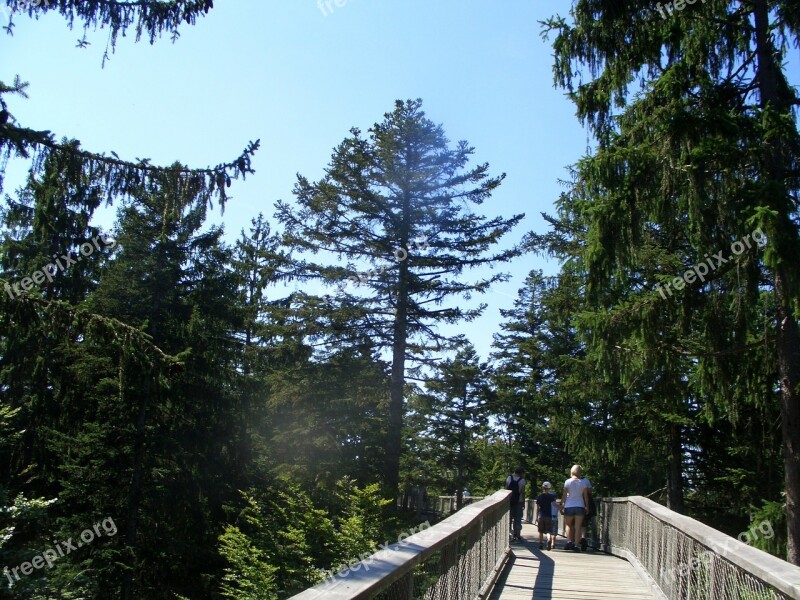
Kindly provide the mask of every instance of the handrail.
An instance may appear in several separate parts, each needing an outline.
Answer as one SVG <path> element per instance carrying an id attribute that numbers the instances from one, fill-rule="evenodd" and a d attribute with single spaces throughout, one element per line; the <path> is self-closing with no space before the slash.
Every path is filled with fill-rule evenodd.
<path id="1" fill-rule="evenodd" d="M 389 597 L 409 599 L 427 590 L 426 598 L 483 598 L 492 587 L 486 583 L 498 576 L 509 552 L 509 529 L 508 490 L 500 490 L 482 501 L 469 505 L 436 525 L 372 555 L 360 562 L 355 562 L 333 582 L 324 582 L 292 597 L 292 600 L 311 600 L 322 597 L 332 600 L 352 600 L 372 598 L 382 592 L 388 592 Z"/>
<path id="2" fill-rule="evenodd" d="M 800 598 L 800 568 L 720 532 L 694 519 L 677 513 L 644 497 L 634 496 L 623 498 L 605 498 L 599 501 L 598 512 L 601 545 L 604 550 L 628 559 L 650 584 L 655 596 L 671 600 L 686 600 L 705 598 L 746 598 L 775 600 Z"/>

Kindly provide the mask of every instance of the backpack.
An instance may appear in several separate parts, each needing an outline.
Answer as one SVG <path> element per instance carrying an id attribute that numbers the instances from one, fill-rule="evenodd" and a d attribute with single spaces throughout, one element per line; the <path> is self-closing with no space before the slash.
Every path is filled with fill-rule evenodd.
<path id="1" fill-rule="evenodd" d="M 519 484 L 521 478 L 514 480 L 514 476 L 510 475 L 510 480 L 506 488 L 512 492 L 510 496 L 510 503 L 512 506 L 518 504 L 520 499 L 520 495 Z"/>

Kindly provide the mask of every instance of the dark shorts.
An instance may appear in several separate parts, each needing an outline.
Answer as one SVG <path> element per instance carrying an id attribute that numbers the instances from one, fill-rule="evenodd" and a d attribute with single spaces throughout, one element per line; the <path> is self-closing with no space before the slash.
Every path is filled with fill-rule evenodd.
<path id="1" fill-rule="evenodd" d="M 538 517 L 538 533 L 550 533 L 552 528 L 552 519 L 548 518 Z"/>
<path id="2" fill-rule="evenodd" d="M 585 516 L 585 511 L 584 507 L 571 507 L 569 508 L 565 508 L 564 512 L 564 516 L 568 517 L 573 516 Z"/>

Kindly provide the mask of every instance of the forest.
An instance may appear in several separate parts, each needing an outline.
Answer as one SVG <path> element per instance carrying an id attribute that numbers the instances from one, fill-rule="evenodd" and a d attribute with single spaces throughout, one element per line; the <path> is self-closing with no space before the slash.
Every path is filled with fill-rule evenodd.
<path id="1" fill-rule="evenodd" d="M 800 6 L 787 0 L 697 2 L 688 21 L 678 12 L 652 17 L 653 6 L 640 0 L 574 0 L 569 17 L 556 16 L 538 25 L 552 50 L 554 81 L 592 136 L 592 151 L 574 161 L 541 231 L 522 231 L 523 215 L 491 204 L 504 179 L 503 166 L 475 160 L 476 148 L 447 137 L 447 123 L 425 112 L 422 98 L 399 99 L 366 130 L 345 130 L 318 180 L 298 174 L 290 197 L 258 212 L 233 241 L 208 216 L 256 176 L 252 163 L 261 142 L 243 140 L 241 153 L 213 167 L 158 165 L 83 146 L 74 134 L 33 129 L 13 116 L 28 88 L 24 73 L 0 74 L 0 217 L 0 553 L 2 598 L 284 599 L 321 581 L 326 571 L 374 549 L 383 539 L 420 522 L 402 499 L 424 489 L 427 496 L 492 494 L 518 466 L 530 482 L 563 481 L 573 463 L 581 464 L 599 496 L 643 495 L 731 535 L 768 520 L 776 534 L 753 545 L 800 565 L 800 265 L 798 95 L 788 76 L 787 55 L 799 48 Z M 107 57 L 124 35 L 156 43 L 214 17 L 213 1 L 3 0 L 7 34 L 19 20 L 57 14 L 68 28 L 108 30 Z M 493 336 L 492 355 L 482 358 L 467 335 L 486 305 L 467 302 L 506 278 L 504 266 L 544 255 L 558 264 L 555 275 L 533 268 Z M 9 188 L 6 166 L 23 162 L 25 181 Z M 102 207 L 114 208 L 113 228 L 98 227 L 95 216 Z"/>

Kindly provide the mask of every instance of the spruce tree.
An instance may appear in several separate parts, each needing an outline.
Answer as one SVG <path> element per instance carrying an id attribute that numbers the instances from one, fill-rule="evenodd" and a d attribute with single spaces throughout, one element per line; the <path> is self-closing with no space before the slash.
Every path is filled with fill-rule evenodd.
<path id="1" fill-rule="evenodd" d="M 426 421 L 426 434 L 430 437 L 440 466 L 453 471 L 453 477 L 449 482 L 455 489 L 457 510 L 462 507 L 464 490 L 469 485 L 470 477 L 479 467 L 479 459 L 474 443 L 477 436 L 485 433 L 489 421 L 488 402 L 491 396 L 488 377 L 488 364 L 481 363 L 473 346 L 465 341 L 453 358 L 442 361 L 437 367 L 436 374 L 426 385 L 426 392 L 420 395 L 418 406 Z"/>
<path id="2" fill-rule="evenodd" d="M 155 376 L 126 356 L 120 376 L 120 424 L 127 432 L 125 476 L 124 496 L 118 507 L 121 537 L 129 554 L 130 575 L 122 578 L 122 598 L 167 596 L 168 591 L 191 595 L 205 592 L 201 578 L 186 577 L 186 573 L 198 574 L 216 559 L 213 548 L 223 507 L 236 498 L 236 492 L 244 483 L 244 467 L 236 456 L 241 447 L 235 369 L 241 354 L 233 333 L 239 325 L 242 309 L 237 297 L 237 276 L 231 271 L 232 251 L 221 243 L 222 230 L 216 227 L 204 232 L 204 210 L 199 205 L 176 212 L 171 202 L 173 190 L 167 180 L 142 190 L 120 213 L 117 237 L 122 249 L 88 302 L 96 313 L 112 315 L 144 330 L 158 346 L 181 360 L 179 369 Z"/>
<path id="3" fill-rule="evenodd" d="M 654 11 L 651 2 L 637 1 L 625 4 L 607 0 L 576 0 L 572 10 L 573 23 L 557 17 L 548 21 L 545 29 L 555 32 L 555 82 L 569 91 L 581 119 L 589 124 L 597 139 L 597 152 L 583 160 L 571 196 L 589 224 L 585 245 L 590 291 L 597 299 L 611 280 L 628 280 L 638 298 L 631 298 L 627 314 L 643 323 L 638 336 L 645 363 L 654 364 L 672 340 L 659 340 L 660 328 L 646 328 L 655 319 L 665 324 L 667 313 L 699 306 L 698 316 L 672 354 L 693 357 L 699 362 L 693 393 L 706 394 L 719 408 L 730 410 L 732 396 L 755 405 L 772 401 L 772 384 L 763 382 L 774 367 L 764 362 L 760 374 L 739 384 L 728 376 L 736 371 L 725 358 L 737 353 L 738 373 L 754 373 L 745 354 L 766 345 L 777 366 L 783 441 L 789 561 L 800 565 L 800 336 L 797 324 L 799 278 L 789 267 L 800 259 L 800 237 L 796 219 L 800 138 L 792 110 L 799 100 L 788 80 L 782 58 L 798 40 L 798 21 L 792 1 L 699 2 L 681 11 Z M 754 246 L 733 256 L 728 249 L 759 227 L 769 241 L 762 257 Z M 771 324 L 766 330 L 757 316 L 766 287 L 772 295 Z M 709 275 L 682 284 L 685 273 L 713 257 Z M 681 381 L 681 372 L 662 364 L 664 384 Z M 655 287 L 674 280 L 677 293 L 666 298 Z M 719 323 L 720 307 L 729 307 L 732 320 Z"/>
<path id="4" fill-rule="evenodd" d="M 524 216 L 488 218 L 472 212 L 471 205 L 481 205 L 501 183 L 505 175 L 490 178 L 488 163 L 466 169 L 473 150 L 464 140 L 451 147 L 442 129 L 424 116 L 421 100 L 396 101 L 395 109 L 372 127 L 367 138 L 356 128 L 334 151 L 325 176 L 315 183 L 300 175 L 294 190 L 297 207 L 280 201 L 277 216 L 286 227 L 286 243 L 294 249 L 323 254 L 319 261 L 304 260 L 299 263 L 298 278 L 340 285 L 341 293 L 330 303 L 340 310 L 328 330 L 319 333 L 331 343 L 346 343 L 348 339 L 369 340 L 374 347 L 391 351 L 391 383 L 386 452 L 386 492 L 395 496 L 398 489 L 407 362 L 422 359 L 428 350 L 445 348 L 452 340 L 435 330 L 436 323 L 452 324 L 472 320 L 482 313 L 484 306 L 472 308 L 449 304 L 447 300 L 487 291 L 492 284 L 505 278 L 500 273 L 465 281 L 463 272 L 508 261 L 521 253 L 515 246 L 501 251 L 493 248 Z"/>

